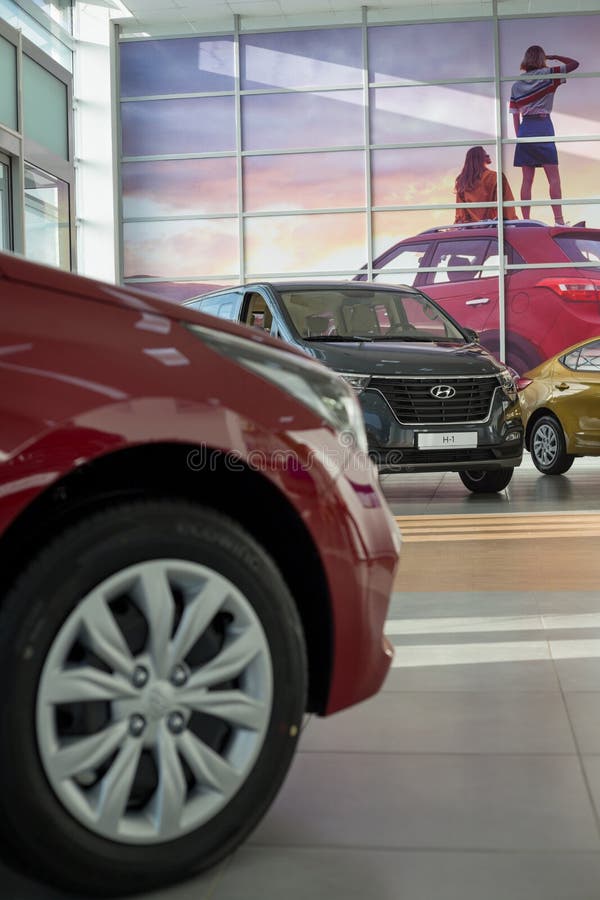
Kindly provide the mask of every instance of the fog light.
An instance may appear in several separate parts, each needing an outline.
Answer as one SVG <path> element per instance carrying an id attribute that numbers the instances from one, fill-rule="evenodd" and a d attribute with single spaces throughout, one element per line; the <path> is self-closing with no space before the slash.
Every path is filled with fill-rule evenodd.
<path id="1" fill-rule="evenodd" d="M 514 441 L 520 439 L 521 435 L 521 431 L 512 431 L 507 435 L 505 439 L 507 442 L 510 441 Z"/>

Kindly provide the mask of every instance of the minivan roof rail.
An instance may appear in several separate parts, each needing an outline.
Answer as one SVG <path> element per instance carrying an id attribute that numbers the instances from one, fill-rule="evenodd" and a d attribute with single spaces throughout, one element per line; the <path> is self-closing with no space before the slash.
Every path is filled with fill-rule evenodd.
<path id="1" fill-rule="evenodd" d="M 457 230 L 490 227 L 497 227 L 498 223 L 498 219 L 489 219 L 475 222 L 461 223 L 456 223 L 438 226 L 420 232 L 420 234 L 424 234 L 440 232 L 451 230 Z M 504 222 L 504 227 L 546 227 L 546 223 L 538 220 L 509 220 Z"/>

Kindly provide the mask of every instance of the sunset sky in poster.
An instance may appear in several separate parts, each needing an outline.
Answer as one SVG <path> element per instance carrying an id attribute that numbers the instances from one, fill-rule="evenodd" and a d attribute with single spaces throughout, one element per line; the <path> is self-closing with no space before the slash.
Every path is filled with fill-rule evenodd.
<path id="1" fill-rule="evenodd" d="M 297 94 L 253 94 L 241 96 L 242 148 L 246 151 L 293 151 L 244 157 L 242 164 L 245 213 L 364 207 L 367 199 L 365 136 L 361 62 L 362 36 L 360 28 L 342 28 L 241 35 L 242 89 L 321 88 Z M 493 77 L 493 22 L 483 21 L 371 27 L 368 31 L 370 79 L 389 86 L 371 87 L 371 144 L 410 144 L 465 141 L 461 147 L 373 148 L 371 152 L 372 206 L 454 203 L 453 183 L 469 146 L 483 144 L 497 166 L 495 86 L 488 82 L 422 86 L 418 81 Z M 173 278 L 235 273 L 238 267 L 237 218 L 190 221 L 184 216 L 237 215 L 237 164 L 234 157 L 134 162 L 130 157 L 235 151 L 234 97 L 209 97 L 122 103 L 124 217 L 174 217 L 169 223 L 125 223 L 126 277 L 142 274 Z M 341 213 L 315 216 L 247 217 L 244 223 L 247 272 L 357 271 L 367 260 L 366 213 Z M 121 45 L 122 96 L 145 96 L 170 92 L 231 90 L 233 50 L 230 38 L 132 42 Z M 525 49 L 531 44 L 581 60 L 576 75 L 598 71 L 600 15 L 500 20 L 501 111 L 503 138 L 515 137 L 507 112 L 508 97 Z M 572 78 L 556 92 L 554 118 L 564 197 L 576 199 L 596 196 L 600 161 L 600 141 L 560 142 L 560 137 L 598 135 L 598 79 Z M 373 252 L 427 227 L 453 221 L 454 210 L 423 210 L 373 213 Z M 600 227 L 600 205 L 565 207 L 565 217 Z M 515 145 L 503 145 L 503 164 L 516 198 L 519 194 L 521 173 L 511 165 Z M 541 169 L 534 180 L 533 199 L 547 200 L 547 182 Z M 551 222 L 550 205 L 535 207 L 532 217 Z M 327 146 L 345 148 L 335 152 L 301 153 Z"/>
<path id="2" fill-rule="evenodd" d="M 120 46 L 120 94 L 122 98 L 217 91 L 234 91 L 234 49 L 233 36 L 122 42 Z"/>

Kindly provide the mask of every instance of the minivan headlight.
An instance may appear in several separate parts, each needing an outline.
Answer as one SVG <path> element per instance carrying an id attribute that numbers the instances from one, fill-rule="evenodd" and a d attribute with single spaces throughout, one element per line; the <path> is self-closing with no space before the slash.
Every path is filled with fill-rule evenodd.
<path id="1" fill-rule="evenodd" d="M 244 338 L 185 322 L 184 326 L 199 337 L 212 349 L 284 389 L 326 422 L 337 432 L 344 435 L 344 443 L 353 445 L 359 452 L 368 453 L 368 445 L 362 412 L 352 388 L 335 373 L 318 363 L 298 358 L 287 352 Z"/>
<path id="2" fill-rule="evenodd" d="M 517 389 L 515 379 L 509 370 L 505 367 L 498 375 L 498 379 L 505 394 L 511 401 L 515 401 L 517 398 Z"/>
<path id="3" fill-rule="evenodd" d="M 371 375 L 361 375 L 350 373 L 339 372 L 338 374 L 350 385 L 357 394 L 359 394 L 367 388 Z"/>

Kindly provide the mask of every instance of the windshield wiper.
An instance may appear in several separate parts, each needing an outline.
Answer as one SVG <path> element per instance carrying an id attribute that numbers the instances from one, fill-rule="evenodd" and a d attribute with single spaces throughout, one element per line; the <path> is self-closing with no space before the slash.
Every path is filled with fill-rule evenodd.
<path id="1" fill-rule="evenodd" d="M 414 342 L 455 343 L 465 342 L 464 338 L 456 337 L 456 338 L 444 336 L 437 337 L 431 336 L 403 335 L 383 335 L 376 339 L 379 341 Z"/>
<path id="2" fill-rule="evenodd" d="M 441 340 L 447 340 L 447 338 L 439 338 L 428 336 L 421 336 L 396 334 L 397 335 L 382 335 L 377 338 L 378 341 L 403 342 L 437 342 Z"/>
<path id="3" fill-rule="evenodd" d="M 302 338 L 307 341 L 334 342 L 332 341 L 341 342 L 371 342 L 376 339 L 371 336 L 349 335 L 316 335 Z"/>

